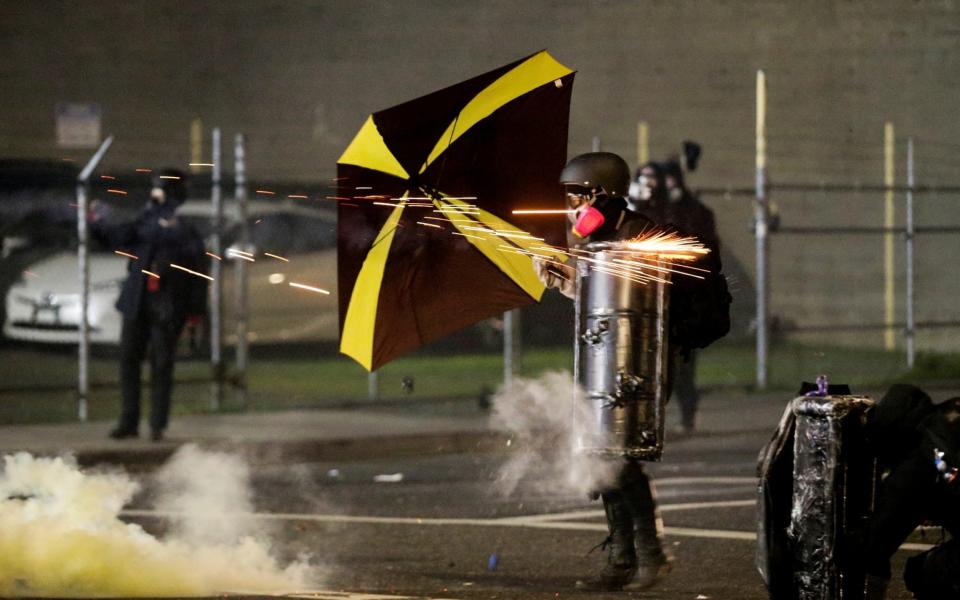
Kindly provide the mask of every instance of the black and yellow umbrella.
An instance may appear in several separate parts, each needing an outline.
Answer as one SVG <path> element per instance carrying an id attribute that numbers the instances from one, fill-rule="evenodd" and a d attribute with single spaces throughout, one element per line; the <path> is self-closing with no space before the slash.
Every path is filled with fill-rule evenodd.
<path id="1" fill-rule="evenodd" d="M 341 350 L 371 371 L 411 350 L 478 321 L 540 299 L 544 289 L 535 274 L 529 252 L 554 255 L 548 246 L 565 244 L 565 220 L 559 215 L 529 219 L 518 228 L 513 209 L 563 209 L 562 190 L 556 181 L 565 162 L 570 98 L 574 73 L 544 51 L 466 81 L 369 116 L 338 162 L 338 274 Z"/>

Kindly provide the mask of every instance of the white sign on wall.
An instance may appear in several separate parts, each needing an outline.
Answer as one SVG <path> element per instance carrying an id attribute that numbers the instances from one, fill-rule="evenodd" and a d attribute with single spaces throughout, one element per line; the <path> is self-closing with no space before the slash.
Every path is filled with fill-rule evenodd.
<path id="1" fill-rule="evenodd" d="M 56 105 L 56 124 L 57 146 L 63 148 L 96 148 L 100 145 L 101 131 L 101 106 L 96 103 L 71 103 L 63 102 Z"/>

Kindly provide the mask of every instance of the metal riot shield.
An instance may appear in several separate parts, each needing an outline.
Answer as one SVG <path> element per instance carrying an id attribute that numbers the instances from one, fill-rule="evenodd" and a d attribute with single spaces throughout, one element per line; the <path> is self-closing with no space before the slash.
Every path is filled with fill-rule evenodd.
<path id="1" fill-rule="evenodd" d="M 633 255 L 624 245 L 610 242 L 599 242 L 586 245 L 591 260 L 578 259 L 576 286 L 575 378 L 586 394 L 576 401 L 587 403 L 574 412 L 575 451 L 605 457 L 627 457 L 655 461 L 662 456 L 668 360 L 668 297 L 669 271 L 656 270 L 656 280 L 643 283 L 616 273 L 613 260 L 629 259 Z"/>
<path id="2" fill-rule="evenodd" d="M 850 560 L 851 553 L 862 549 L 851 547 L 851 535 L 863 524 L 873 507 L 876 485 L 876 461 L 867 447 L 865 426 L 868 412 L 874 404 L 870 398 L 861 396 L 796 397 L 792 405 L 795 423 L 792 510 L 787 536 L 793 549 L 795 597 L 801 600 L 827 600 L 860 599 L 864 598 L 865 574 L 859 560 Z"/>

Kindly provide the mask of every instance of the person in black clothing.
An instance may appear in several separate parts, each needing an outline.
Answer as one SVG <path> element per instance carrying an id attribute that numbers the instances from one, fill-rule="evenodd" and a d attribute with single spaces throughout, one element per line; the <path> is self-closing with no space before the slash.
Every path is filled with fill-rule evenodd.
<path id="1" fill-rule="evenodd" d="M 952 536 L 949 541 L 908 559 L 904 574 L 906 586 L 919 600 L 935 600 L 960 597 L 960 485 L 957 474 L 960 463 L 960 397 L 935 405 L 927 394 L 915 386 L 899 384 L 893 386 L 874 408 L 868 423 L 868 435 L 882 475 L 875 508 L 866 526 L 862 548 L 867 576 L 867 600 L 883 600 L 891 576 L 890 559 L 915 528 L 926 522 L 943 527 Z"/>
<path id="2" fill-rule="evenodd" d="M 651 586 L 669 571 L 670 562 L 662 547 L 661 530 L 652 484 L 637 459 L 623 458 L 613 482 L 595 493 L 603 500 L 609 534 L 603 545 L 609 552 L 606 565 L 596 579 L 577 581 L 577 588 L 599 590 L 644 589 Z M 624 240 L 632 238 L 652 228 L 654 223 L 640 214 L 628 210 L 624 196 L 630 180 L 629 166 L 616 154 L 599 152 L 580 155 L 568 162 L 561 175 L 561 183 L 565 186 L 569 207 L 578 211 L 572 232 L 584 242 Z M 540 279 L 546 287 L 558 288 L 565 295 L 573 299 L 575 273 L 572 267 L 565 265 L 560 268 L 538 260 L 535 264 Z M 602 216 L 602 225 L 591 230 L 589 208 Z"/>
<path id="3" fill-rule="evenodd" d="M 171 265 L 175 265 L 197 272 L 205 271 L 205 254 L 203 240 L 193 227 L 177 217 L 176 208 L 186 200 L 185 174 L 169 168 L 154 175 L 149 203 L 133 222 L 110 224 L 94 213 L 91 224 L 92 234 L 110 248 L 128 253 L 136 257 L 129 262 L 128 273 L 116 305 L 123 317 L 120 348 L 120 373 L 122 408 L 118 424 L 110 433 L 110 437 L 120 439 L 139 436 L 141 365 L 150 346 L 151 380 L 151 440 L 160 441 L 168 424 L 177 341 L 186 322 L 198 320 L 206 311 L 206 283 L 204 279 Z"/>
<path id="4" fill-rule="evenodd" d="M 662 164 L 651 162 L 644 165 L 638 170 L 635 183 L 631 187 L 631 196 L 627 203 L 631 209 L 645 216 L 662 227 L 666 227 L 686 237 L 694 237 L 712 251 L 694 265 L 717 274 L 721 273 L 720 246 L 713 213 L 685 185 L 680 159 L 672 158 Z M 680 416 L 679 433 L 688 434 L 695 432 L 699 393 L 695 382 L 697 353 L 694 347 L 684 348 L 683 356 L 673 363 L 673 375 L 674 391 L 679 404 Z M 691 282 L 677 280 L 674 285 L 686 288 L 691 288 Z M 694 149 L 698 158 L 700 147 L 688 142 L 684 147 Z M 694 165 L 697 160 L 688 160 L 687 165 Z M 677 294 L 682 298 L 689 290 L 685 290 L 684 294 Z"/>

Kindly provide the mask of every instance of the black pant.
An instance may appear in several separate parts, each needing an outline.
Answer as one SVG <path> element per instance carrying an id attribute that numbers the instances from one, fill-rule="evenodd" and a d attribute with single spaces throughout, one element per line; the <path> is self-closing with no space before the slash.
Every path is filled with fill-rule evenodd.
<path id="1" fill-rule="evenodd" d="M 639 461 L 627 459 L 618 474 L 614 486 L 600 492 L 605 505 L 621 505 L 620 513 L 626 512 L 632 521 L 632 528 L 637 540 L 637 550 L 640 554 L 642 563 L 645 559 L 656 559 L 662 556 L 662 549 L 660 544 L 658 516 L 652 486 Z M 623 525 L 617 523 L 608 523 L 612 531 Z M 609 522 L 611 513 L 608 509 L 607 514 Z"/>
<path id="2" fill-rule="evenodd" d="M 699 393 L 696 386 L 696 351 L 690 351 L 688 359 L 679 357 L 674 361 L 673 384 L 673 390 L 679 404 L 682 425 L 691 429 L 695 424 L 695 419 L 699 401 Z"/>
<path id="3" fill-rule="evenodd" d="M 960 597 L 960 540 L 954 538 L 925 552 L 910 558 L 907 562 L 904 577 L 907 588 L 915 595 L 918 600 L 934 600 Z"/>
<path id="4" fill-rule="evenodd" d="M 137 318 L 123 320 L 120 351 L 120 375 L 122 398 L 122 409 L 118 428 L 125 431 L 136 431 L 139 426 L 141 386 L 141 365 L 150 346 L 151 382 L 151 401 L 150 424 L 152 430 L 161 432 L 167 427 L 170 407 L 175 355 L 178 338 L 184 323 L 183 319 L 170 319 L 148 297 Z"/>

